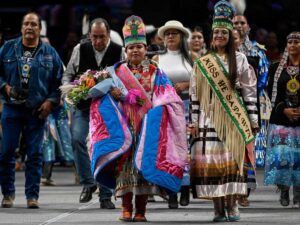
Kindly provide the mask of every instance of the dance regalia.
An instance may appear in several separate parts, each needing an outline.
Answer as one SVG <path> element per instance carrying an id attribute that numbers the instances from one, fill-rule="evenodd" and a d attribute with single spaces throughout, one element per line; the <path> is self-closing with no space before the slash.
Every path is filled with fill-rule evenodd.
<path id="1" fill-rule="evenodd" d="M 268 86 L 268 92 L 269 96 L 272 96 L 272 102 L 273 106 L 268 129 L 267 149 L 266 154 L 264 184 L 270 185 L 300 186 L 300 120 L 292 121 L 283 113 L 285 108 L 300 108 L 300 80 L 299 67 L 289 66 L 280 62 L 272 65 L 270 68 L 270 78 Z"/>
<path id="2" fill-rule="evenodd" d="M 43 162 L 51 162 L 53 163 L 57 161 L 69 164 L 72 164 L 74 160 L 73 151 L 71 143 L 71 133 L 70 128 L 68 122 L 67 109 L 67 105 L 57 107 L 52 113 L 51 113 L 47 119 L 43 140 L 43 146 L 42 144 L 43 152 Z M 57 145 L 57 150 L 56 148 Z"/>
<path id="3" fill-rule="evenodd" d="M 253 58 L 257 61 L 257 67 L 255 68 L 258 75 L 257 80 L 258 80 L 257 85 L 257 89 L 259 104 L 258 103 L 260 114 L 260 130 L 256 137 L 255 144 L 256 166 L 259 167 L 264 167 L 264 163 L 265 159 L 267 130 L 268 123 L 270 116 L 271 110 L 269 97 L 267 95 L 265 89 L 267 84 L 268 76 L 268 71 L 269 63 L 262 47 L 255 41 L 250 41 L 248 35 L 244 42 L 239 49 L 243 53 L 248 57 Z"/>
<path id="4" fill-rule="evenodd" d="M 187 158 L 187 146 L 185 132 L 186 132 L 183 105 L 182 101 L 171 84 L 166 75 L 155 64 L 151 62 L 146 69 L 136 70 L 131 69 L 128 64 L 123 61 L 114 65 L 114 73 L 121 80 L 128 91 L 128 95 L 121 100 L 119 104 L 108 94 L 99 99 L 94 99 L 91 107 L 90 122 L 90 132 L 91 140 L 90 147 L 91 167 L 96 181 L 108 187 L 116 190 L 116 196 L 122 196 L 128 192 L 132 192 L 136 195 L 151 194 L 162 194 L 160 186 L 175 192 L 179 191 L 183 173 L 183 169 Z M 135 99 L 134 96 L 139 96 L 139 99 Z"/>
<path id="5" fill-rule="evenodd" d="M 254 136 L 252 135 L 251 126 L 257 126 L 257 114 L 251 114 L 256 108 L 255 104 L 248 104 L 245 106 L 244 102 L 256 102 L 256 82 L 253 81 L 249 72 L 249 65 L 244 54 L 236 52 L 237 64 L 237 79 L 236 88 L 240 91 L 233 90 L 229 84 L 228 75 L 228 61 L 213 53 L 207 54 L 196 61 L 191 82 L 190 89 L 192 105 L 191 113 L 192 126 L 199 130 L 199 136 L 193 140 L 191 148 L 191 181 L 194 197 L 208 199 L 230 195 L 245 195 L 247 192 L 247 185 L 243 174 L 244 166 L 244 158 L 246 157 L 252 165 L 254 164 L 253 145 Z"/>

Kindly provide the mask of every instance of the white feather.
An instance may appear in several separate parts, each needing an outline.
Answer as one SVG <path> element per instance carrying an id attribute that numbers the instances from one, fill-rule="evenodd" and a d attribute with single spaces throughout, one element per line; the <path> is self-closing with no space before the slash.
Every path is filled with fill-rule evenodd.
<path id="1" fill-rule="evenodd" d="M 82 35 L 84 35 L 88 34 L 89 28 L 89 16 L 88 14 L 84 14 L 82 21 Z"/>
<path id="2" fill-rule="evenodd" d="M 244 0 L 230 0 L 230 3 L 234 6 L 236 10 L 236 14 L 240 14 L 243 15 L 246 8 L 246 1 Z"/>

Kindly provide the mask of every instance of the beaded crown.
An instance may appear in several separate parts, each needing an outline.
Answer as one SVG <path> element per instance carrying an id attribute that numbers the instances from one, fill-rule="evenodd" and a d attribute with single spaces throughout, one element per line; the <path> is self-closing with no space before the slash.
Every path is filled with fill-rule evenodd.
<path id="1" fill-rule="evenodd" d="M 125 20 L 125 23 L 122 30 L 125 44 L 125 48 L 126 47 L 130 44 L 132 44 L 141 43 L 146 45 L 146 32 L 144 23 L 142 19 L 138 16 L 132 15 Z"/>
<path id="2" fill-rule="evenodd" d="M 228 2 L 224 0 L 220 0 L 222 1 L 217 2 L 214 7 L 214 13 L 213 18 L 212 29 L 216 28 L 217 27 L 227 28 L 227 29 L 231 30 L 233 29 L 233 25 L 232 20 L 235 14 L 235 8 Z"/>

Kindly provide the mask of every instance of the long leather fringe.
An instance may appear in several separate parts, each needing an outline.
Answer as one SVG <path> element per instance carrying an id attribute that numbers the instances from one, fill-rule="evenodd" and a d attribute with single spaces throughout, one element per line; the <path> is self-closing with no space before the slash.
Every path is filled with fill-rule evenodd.
<path id="1" fill-rule="evenodd" d="M 245 153 L 245 143 L 240 133 L 223 107 L 217 96 L 210 86 L 206 79 L 199 70 L 200 69 L 194 68 L 194 74 L 196 75 L 197 89 L 197 97 L 200 103 L 200 107 L 204 110 L 205 114 L 210 117 L 219 139 L 223 142 L 225 147 L 232 153 L 235 160 L 238 166 L 240 175 L 243 175 L 243 168 Z"/>

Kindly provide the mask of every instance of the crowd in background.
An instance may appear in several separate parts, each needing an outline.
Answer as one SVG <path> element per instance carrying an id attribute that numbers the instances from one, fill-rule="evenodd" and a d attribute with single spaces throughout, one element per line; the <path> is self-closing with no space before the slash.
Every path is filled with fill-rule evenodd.
<path id="1" fill-rule="evenodd" d="M 200 22 L 189 29 L 182 21 L 174 20 L 162 21 L 163 26 L 145 25 L 143 19 L 137 16 L 130 16 L 125 20 L 121 35 L 103 18 L 89 19 L 86 14 L 81 25 L 82 33 L 73 30 L 68 33 L 64 43 L 56 51 L 51 38 L 55 32 L 55 26 L 45 30 L 45 21 L 41 20 L 50 11 L 47 7 L 38 9 L 41 16 L 36 13 L 25 14 L 22 20 L 21 38 L 1 41 L 0 60 L 0 86 L 3 99 L 0 174 L 3 198 L 2 207 L 9 208 L 14 206 L 14 170 L 24 170 L 27 181 L 25 187 L 28 208 L 39 208 L 39 184 L 56 185 L 51 176 L 55 164 L 74 167 L 75 181 L 83 186 L 79 198 L 80 203 L 89 202 L 98 187 L 100 208 L 116 209 L 111 199 L 113 195 L 122 199 L 122 212 L 120 220 L 127 221 L 146 222 L 146 204 L 156 194 L 167 200 L 170 210 L 189 204 L 191 191 L 195 198 L 212 199 L 214 209 L 213 222 L 237 221 L 241 219 L 238 206 L 249 207 L 248 195 L 256 188 L 255 169 L 260 166 L 265 169 L 265 185 L 277 185 L 280 191 L 280 204 L 287 207 L 290 203 L 289 189 L 293 185 L 293 206 L 300 208 L 299 152 L 300 84 L 299 72 L 300 58 L 300 30 L 285 30 L 285 37 L 273 29 L 258 28 L 253 32 L 246 16 L 226 1 L 209 1 L 213 6 L 212 24 L 210 30 Z M 113 85 L 102 99 L 80 101 L 76 106 L 70 106 L 59 96 L 58 89 L 59 85 L 69 85 L 88 69 L 99 70 L 106 68 L 112 75 Z M 144 102 L 138 106 L 133 104 L 128 96 L 139 96 Z M 152 135 L 155 128 L 146 126 L 158 120 L 162 123 L 156 129 L 158 136 Z M 163 175 L 147 162 L 153 160 L 155 155 L 157 167 L 164 171 Z M 11 49 L 18 46 L 21 66 L 13 64 L 19 59 Z M 148 143 L 157 143 L 157 151 L 149 147 Z M 34 60 L 35 56 L 42 66 L 38 67 Z M 21 79 L 15 76 L 21 68 Z M 105 147 L 98 144 L 106 138 Z M 122 129 L 120 137 L 116 128 Z M 40 82 L 33 85 L 33 78 Z M 50 12 L 62 9 L 58 6 Z M 171 136 L 177 143 L 173 146 Z M 46 78 L 41 77 L 42 72 L 46 74 Z M 115 147 L 119 150 L 111 152 Z"/>

